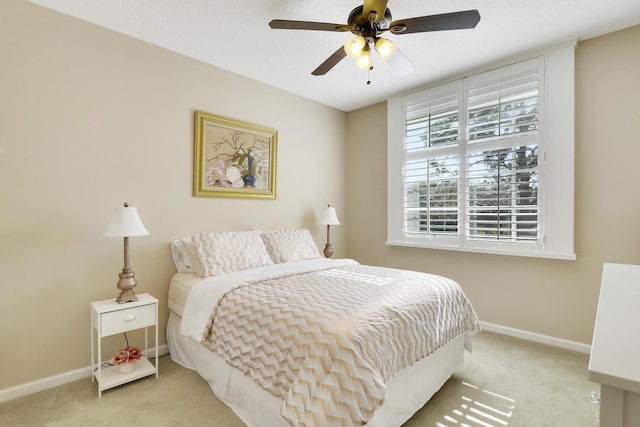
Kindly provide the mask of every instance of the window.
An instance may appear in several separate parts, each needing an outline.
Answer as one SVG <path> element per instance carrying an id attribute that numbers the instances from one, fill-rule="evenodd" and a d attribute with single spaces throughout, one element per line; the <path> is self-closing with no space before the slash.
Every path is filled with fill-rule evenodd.
<path id="1" fill-rule="evenodd" d="M 573 45 L 536 58 L 389 100 L 389 133 L 388 244 L 495 253 L 575 259 L 573 251 Z"/>

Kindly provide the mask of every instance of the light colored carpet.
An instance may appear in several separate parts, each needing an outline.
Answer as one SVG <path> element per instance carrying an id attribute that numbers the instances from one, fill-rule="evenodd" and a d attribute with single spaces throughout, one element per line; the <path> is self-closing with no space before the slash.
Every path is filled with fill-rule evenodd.
<path id="1" fill-rule="evenodd" d="M 482 332 L 473 339 L 473 354 L 465 354 L 465 363 L 429 402 L 406 423 L 405 427 L 437 426 L 441 427 L 466 426 L 555 427 L 589 427 L 598 425 L 594 420 L 594 414 L 599 408 L 590 401 L 590 391 L 599 391 L 601 386 L 588 380 L 587 370 L 589 355 L 488 332 Z"/>
<path id="2" fill-rule="evenodd" d="M 503 426 L 518 427 L 594 427 L 593 415 L 598 408 L 589 402 L 590 391 L 599 390 L 599 385 L 588 381 L 588 355 L 482 331 L 474 339 L 474 352 L 465 354 L 465 363 L 432 399 L 406 423 L 405 427 Z M 194 372 L 177 365 L 167 356 L 160 358 L 160 378 L 149 377 L 104 392 L 101 399 L 97 398 L 97 386 L 88 378 L 0 404 L 0 426 L 6 426 L 168 426 L 240 427 L 244 425 L 228 408 L 214 397 L 207 383 Z"/>

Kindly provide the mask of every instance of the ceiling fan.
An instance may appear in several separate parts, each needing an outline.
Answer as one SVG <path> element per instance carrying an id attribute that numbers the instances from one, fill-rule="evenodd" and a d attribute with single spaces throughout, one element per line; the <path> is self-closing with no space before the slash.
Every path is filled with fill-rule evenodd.
<path id="1" fill-rule="evenodd" d="M 386 7 L 388 0 L 364 0 L 363 5 L 357 7 L 351 11 L 346 24 L 338 24 L 318 22 L 283 20 L 273 19 L 268 25 L 274 29 L 314 30 L 324 31 L 349 32 L 353 33 L 356 37 L 349 40 L 314 70 L 311 74 L 317 76 L 325 74 L 329 71 L 347 55 L 354 58 L 358 67 L 371 70 L 371 51 L 375 49 L 383 60 L 388 63 L 397 75 L 406 75 L 416 68 L 407 57 L 389 40 L 379 36 L 388 30 L 393 34 L 398 35 L 436 31 L 474 28 L 480 20 L 479 10 L 472 10 L 417 17 L 392 21 L 391 11 Z"/>

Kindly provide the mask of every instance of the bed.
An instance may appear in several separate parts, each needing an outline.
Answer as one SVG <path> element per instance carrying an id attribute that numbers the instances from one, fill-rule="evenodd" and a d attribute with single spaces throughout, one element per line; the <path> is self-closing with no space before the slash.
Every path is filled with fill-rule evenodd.
<path id="1" fill-rule="evenodd" d="M 400 426 L 428 401 L 462 363 L 465 348 L 470 351 L 470 335 L 480 330 L 476 313 L 459 285 L 448 278 L 410 271 L 363 265 L 352 259 L 322 259 L 308 230 L 287 229 L 264 232 L 250 231 L 200 233 L 172 241 L 171 248 L 177 271 L 170 283 L 167 340 L 172 360 L 187 368 L 196 370 L 209 384 L 215 395 L 228 406 L 249 426 L 331 426 L 335 425 Z"/>

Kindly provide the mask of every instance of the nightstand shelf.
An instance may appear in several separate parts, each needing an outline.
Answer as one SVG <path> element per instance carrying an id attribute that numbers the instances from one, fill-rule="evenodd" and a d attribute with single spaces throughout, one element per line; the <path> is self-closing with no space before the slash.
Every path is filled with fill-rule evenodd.
<path id="1" fill-rule="evenodd" d="M 98 381 L 98 397 L 101 397 L 102 391 L 154 374 L 158 377 L 158 328 L 157 324 L 158 314 L 158 300 L 148 294 L 140 294 L 137 301 L 120 304 L 113 299 L 91 302 L 91 356 L 93 369 L 92 380 Z M 127 374 L 121 374 L 117 366 L 103 367 L 101 342 L 103 337 L 131 331 L 144 328 L 144 355 L 149 355 L 148 336 L 148 329 L 150 325 L 154 327 L 155 337 L 153 351 L 155 358 L 155 366 L 146 356 L 137 361 L 135 370 Z M 97 340 L 97 362 L 95 347 Z"/>
<path id="2" fill-rule="evenodd" d="M 121 374 L 117 366 L 111 366 L 102 368 L 101 373 L 101 379 L 99 382 L 100 389 L 104 390 L 118 386 L 156 373 L 155 367 L 145 356 L 136 362 L 136 368 L 133 372 L 126 374 Z"/>

